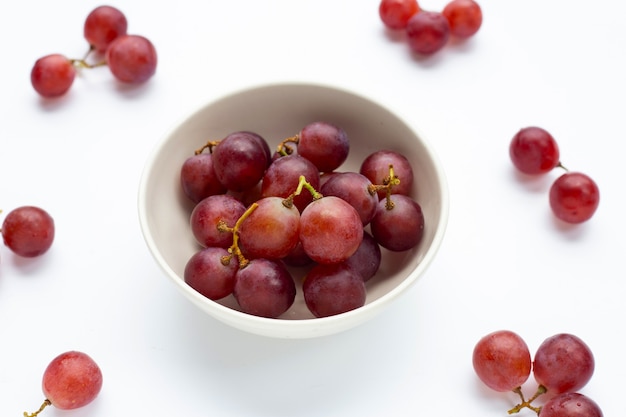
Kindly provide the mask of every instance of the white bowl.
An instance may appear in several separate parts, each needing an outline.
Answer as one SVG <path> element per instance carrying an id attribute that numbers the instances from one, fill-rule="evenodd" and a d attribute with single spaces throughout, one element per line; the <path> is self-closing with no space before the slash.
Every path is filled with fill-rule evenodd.
<path id="1" fill-rule="evenodd" d="M 239 91 L 210 103 L 198 110 L 163 138 L 147 161 L 140 184 L 138 206 L 141 228 L 149 250 L 158 264 L 182 294 L 212 317 L 238 329 L 260 335 L 282 338 L 310 338 L 338 333 L 367 321 L 395 300 L 420 278 L 434 258 L 443 239 L 448 220 L 449 198 L 444 172 L 432 148 L 420 134 L 388 109 L 355 93 L 328 86 L 295 83 L 268 85 Z M 358 171 L 362 161 L 369 154 L 383 148 L 398 151 L 407 157 L 413 166 L 415 178 L 412 196 L 422 207 L 425 223 L 422 241 L 416 248 L 402 253 L 383 251 L 383 261 L 377 275 L 367 282 L 367 301 L 363 307 L 331 317 L 314 318 L 305 305 L 300 286 L 293 307 L 278 319 L 257 317 L 237 310 L 237 305 L 232 296 L 216 302 L 202 296 L 184 282 L 183 273 L 187 261 L 199 248 L 191 233 L 189 220 L 192 204 L 183 193 L 180 183 L 180 168 L 185 159 L 209 139 L 216 140 L 234 131 L 245 130 L 259 133 L 273 148 L 281 140 L 297 133 L 307 124 L 316 121 L 325 121 L 341 127 L 347 132 L 350 142 L 350 155 L 340 170 Z"/>

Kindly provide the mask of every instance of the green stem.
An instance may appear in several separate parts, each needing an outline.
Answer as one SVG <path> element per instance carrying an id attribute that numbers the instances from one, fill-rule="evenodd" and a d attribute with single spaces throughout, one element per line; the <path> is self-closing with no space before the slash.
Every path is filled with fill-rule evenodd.
<path id="1" fill-rule="evenodd" d="M 542 385 L 539 385 L 538 389 L 532 397 L 527 400 L 525 399 L 520 386 L 512 390 L 520 396 L 521 402 L 514 407 L 508 411 L 508 414 L 512 414 L 520 412 L 522 408 L 528 408 L 536 412 L 538 416 L 541 410 L 541 407 L 536 407 L 531 405 L 532 402 L 541 395 L 545 394 L 547 391 L 546 387 Z"/>
<path id="2" fill-rule="evenodd" d="M 43 403 L 38 410 L 33 413 L 28 414 L 30 413 L 24 412 L 23 415 L 25 417 L 35 417 L 39 415 L 47 406 L 51 405 L 51 404 L 50 400 L 46 399 L 45 399 Z"/>
<path id="3" fill-rule="evenodd" d="M 222 263 L 227 266 L 233 256 L 237 257 L 239 263 L 239 267 L 243 268 L 249 264 L 249 260 L 243 255 L 239 246 L 239 230 L 242 224 L 259 205 L 255 202 L 243 213 L 231 229 L 224 221 L 219 220 L 217 227 L 219 231 L 230 232 L 233 234 L 233 244 L 228 248 L 229 255 L 222 258 Z"/>

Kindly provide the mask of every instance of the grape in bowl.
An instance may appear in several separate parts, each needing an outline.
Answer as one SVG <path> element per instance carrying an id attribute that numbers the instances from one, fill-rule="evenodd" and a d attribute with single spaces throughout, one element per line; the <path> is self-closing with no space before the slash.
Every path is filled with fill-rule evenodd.
<path id="1" fill-rule="evenodd" d="M 174 127 L 155 148 L 146 163 L 139 187 L 138 206 L 141 229 L 148 248 L 158 265 L 187 299 L 217 320 L 249 333 L 278 338 L 310 338 L 338 333 L 363 323 L 376 315 L 410 288 L 424 273 L 435 257 L 444 237 L 448 218 L 449 200 L 444 171 L 431 145 L 409 124 L 389 109 L 357 93 L 330 86 L 302 83 L 263 85 L 237 91 L 207 104 Z M 277 318 L 261 317 L 243 312 L 232 295 L 216 301 L 205 297 L 185 282 L 184 272 L 187 262 L 200 248 L 191 231 L 190 218 L 195 203 L 188 198 L 181 185 L 181 166 L 200 145 L 208 141 L 226 137 L 234 132 L 253 132 L 264 138 L 274 150 L 281 141 L 301 131 L 306 126 L 319 120 L 341 127 L 349 137 L 351 150 L 337 172 L 357 172 L 367 156 L 382 149 L 391 150 L 405 156 L 411 163 L 414 173 L 410 194 L 420 204 L 424 219 L 424 226 L 420 244 L 408 250 L 398 251 L 382 249 L 382 260 L 377 273 L 366 281 L 366 300 L 363 306 L 327 317 L 315 317 L 307 307 L 304 299 L 301 279 L 295 277 L 296 291 L 295 300 L 288 310 Z"/>

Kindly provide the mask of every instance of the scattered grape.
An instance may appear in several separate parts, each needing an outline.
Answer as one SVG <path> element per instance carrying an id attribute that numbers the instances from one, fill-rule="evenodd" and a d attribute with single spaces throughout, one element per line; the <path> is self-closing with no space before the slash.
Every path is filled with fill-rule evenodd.
<path id="1" fill-rule="evenodd" d="M 342 313 L 353 310 L 364 305 L 366 300 L 366 291 L 363 278 L 353 269 L 344 263 L 327 265 L 319 264 L 313 267 L 306 276 L 303 283 L 303 291 L 306 304 L 310 311 L 317 317 L 326 317 Z"/>
<path id="2" fill-rule="evenodd" d="M 545 340 L 540 346 L 534 356 L 533 373 L 537 382 L 546 388 L 549 393 L 554 394 L 569 392 L 575 392 L 587 384 L 593 374 L 595 365 L 593 354 L 587 345 L 577 336 L 563 333 L 555 335 Z"/>
<path id="3" fill-rule="evenodd" d="M 89 13 L 84 24 L 84 36 L 91 48 L 100 53 L 105 53 L 109 45 L 117 38 L 126 34 L 128 25 L 126 17 L 121 11 L 116 8 L 111 6 L 103 5 L 96 8 Z"/>
<path id="4" fill-rule="evenodd" d="M 50 362 L 44 372 L 42 384 L 42 389 L 46 399 L 39 410 L 30 414 L 25 412 L 24 417 L 35 417 L 47 406 L 51 405 L 62 410 L 74 409 L 85 406 L 94 400 L 100 392 L 103 381 L 101 370 L 95 361 L 85 353 L 77 351 L 69 351 L 59 355 Z"/>
<path id="5" fill-rule="evenodd" d="M 106 62 L 114 77 L 120 81 L 127 83 L 142 83 L 148 80 L 155 74 L 157 65 L 157 55 L 156 50 L 151 41 L 144 37 L 139 35 L 127 35 L 116 38 L 109 46 L 106 51 Z"/>
<path id="6" fill-rule="evenodd" d="M 394 30 L 406 28 L 409 19 L 413 16 L 418 13 L 420 9 L 417 0 L 382 0 L 379 6 L 379 15 L 384 25 L 390 29 L 394 29 Z"/>
<path id="7" fill-rule="evenodd" d="M 76 70 L 72 61 L 66 57 L 60 54 L 52 54 L 43 57 L 37 60 L 34 65 L 31 72 L 31 83 L 36 92 L 42 96 L 48 98 L 55 98 L 63 95 L 69 90 L 73 83 L 76 75 Z"/>
<path id="8" fill-rule="evenodd" d="M 249 314 L 264 317 L 275 318 L 285 313 L 294 302 L 296 293 L 295 284 L 292 277 L 284 265 L 280 261 L 276 261 L 260 258 L 251 260 L 245 267 L 239 269 L 236 274 L 233 295 L 243 311 Z"/>
<path id="9" fill-rule="evenodd" d="M 493 390 L 501 392 L 511 391 L 519 387 L 529 378 L 531 370 L 531 358 L 529 350 L 524 340 L 516 333 L 506 330 L 499 330 L 482 337 L 474 348 L 472 360 L 474 369 L 480 380 Z"/>
<path id="10" fill-rule="evenodd" d="M 48 251 L 53 242 L 55 234 L 54 220 L 46 211 L 38 207 L 32 206 L 23 206 L 13 210 L 7 214 L 3 222 L 1 232 L 3 239 L 5 245 L 15 253 L 23 257 L 36 257 L 41 255 Z"/>
<path id="11" fill-rule="evenodd" d="M 512 138 L 509 148 L 510 157 L 515 167 L 520 171 L 528 175 L 545 174 L 560 164 L 560 153 L 557 143 L 551 134 L 542 128 L 532 126 L 523 128 Z"/>
<path id="12" fill-rule="evenodd" d="M 556 217 L 565 222 L 575 224 L 581 223 L 590 219 L 596 211 L 599 205 L 600 194 L 597 184 L 587 175 L 577 172 L 567 172 L 559 177 L 552 185 L 549 192 L 549 202 L 552 210 Z"/>
<path id="13" fill-rule="evenodd" d="M 463 39 L 473 36 L 478 31 L 482 24 L 482 11 L 479 5 L 473 0 L 451 0 L 444 8 L 442 13 L 449 22 L 451 35 Z"/>
<path id="14" fill-rule="evenodd" d="M 419 55 L 431 55 L 440 50 L 445 46 L 450 36 L 450 26 L 448 21 L 442 13 L 429 11 L 420 11 L 409 19 L 406 28 L 407 37 L 410 48 Z"/>
<path id="15" fill-rule="evenodd" d="M 578 393 L 565 393 L 552 398 L 542 406 L 538 417 L 603 417 L 603 413 L 597 403 L 585 395 Z"/>

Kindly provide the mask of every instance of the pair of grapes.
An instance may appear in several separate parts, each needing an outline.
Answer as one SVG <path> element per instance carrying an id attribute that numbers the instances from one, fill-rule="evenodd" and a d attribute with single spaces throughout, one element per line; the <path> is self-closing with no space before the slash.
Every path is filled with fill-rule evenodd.
<path id="1" fill-rule="evenodd" d="M 190 216 L 191 231 L 202 249 L 190 258 L 184 272 L 185 282 L 207 298 L 218 300 L 232 294 L 244 313 L 275 318 L 287 311 L 294 302 L 296 291 L 294 280 L 288 267 L 309 267 L 303 282 L 303 295 L 308 308 L 317 318 L 349 311 L 364 305 L 366 296 L 365 283 L 376 274 L 381 262 L 381 246 L 391 251 L 404 251 L 416 246 L 421 239 L 424 223 L 421 206 L 407 195 L 413 184 L 413 170 L 408 160 L 396 151 L 382 150 L 369 155 L 362 163 L 360 172 L 336 171 L 348 157 L 349 139 L 343 129 L 325 122 L 314 122 L 306 126 L 296 135 L 282 141 L 272 153 L 265 139 L 256 133 L 244 131 L 231 133 L 221 140 L 209 142 L 184 161 L 181 171 L 181 182 L 184 192 L 195 204 Z"/>
<path id="2" fill-rule="evenodd" d="M 21 206 L 9 212 L 3 221 L 0 231 L 4 243 L 11 251 L 20 256 L 30 258 L 39 256 L 47 252 L 53 243 L 55 232 L 55 227 L 53 219 L 47 211 L 35 206 Z"/>
<path id="3" fill-rule="evenodd" d="M 103 382 L 102 372 L 97 363 L 88 354 L 78 351 L 68 351 L 57 356 L 49 363 L 44 372 L 42 380 L 42 388 L 45 398 L 44 402 L 38 410 L 32 413 L 23 412 L 23 417 L 36 417 L 47 407 L 51 405 L 62 410 L 69 410 L 82 407 L 92 402 L 97 396 L 101 390 Z"/>
<path id="4" fill-rule="evenodd" d="M 589 347 L 579 337 L 565 333 L 556 334 L 544 340 L 537 350 L 532 361 L 527 344 L 518 334 L 508 330 L 498 330 L 481 338 L 475 346 L 472 358 L 473 367 L 480 380 L 490 388 L 499 392 L 513 391 L 520 396 L 521 402 L 507 413 L 514 414 L 526 407 L 534 411 L 541 417 L 602 417 L 602 412 L 596 403 L 588 397 L 577 392 L 587 384 L 593 374 L 595 366 L 594 357 Z M 528 401 L 524 397 L 521 387 L 529 378 L 531 372 L 539 385 L 535 394 Z M 545 394 L 551 397 L 542 407 L 536 407 L 531 404 L 540 396 Z"/>
<path id="5" fill-rule="evenodd" d="M 459 39 L 466 39 L 474 35 L 479 29 L 482 24 L 482 11 L 479 5 L 473 0 L 451 0 L 441 12 L 429 11 L 421 9 L 416 0 L 382 0 L 379 6 L 379 16 L 386 27 L 393 30 L 404 30 L 411 50 L 421 55 L 431 55 L 443 48 L 452 37 Z"/>
<path id="6" fill-rule="evenodd" d="M 560 176 L 552 185 L 549 192 L 549 202 L 551 209 L 556 217 L 565 222 L 575 224 L 581 223 L 590 219 L 598 208 L 600 196 L 598 185 L 587 175 L 579 172 L 571 172 L 566 169 L 566 173 Z M 539 127 L 531 126 L 522 129 L 512 138 L 509 148 L 509 155 L 515 167 L 524 174 L 531 175 L 543 175 L 558 167 L 565 169 L 560 160 L 560 152 L 557 143 L 552 135 L 547 131 Z"/>
<path id="7" fill-rule="evenodd" d="M 78 69 L 83 68 L 92 68 L 106 65 L 116 79 L 122 82 L 134 84 L 145 82 L 155 74 L 157 63 L 156 49 L 150 40 L 142 36 L 127 33 L 128 24 L 125 15 L 119 10 L 111 6 L 104 5 L 96 8 L 89 13 L 84 23 L 84 37 L 89 44 L 89 49 L 85 57 L 81 59 L 69 59 L 64 55 L 56 53 L 44 56 L 36 61 L 31 71 L 31 83 L 36 92 L 47 99 L 62 96 L 69 90 L 73 83 Z M 89 62 L 88 58 L 93 52 L 103 59 L 93 63 Z"/>

